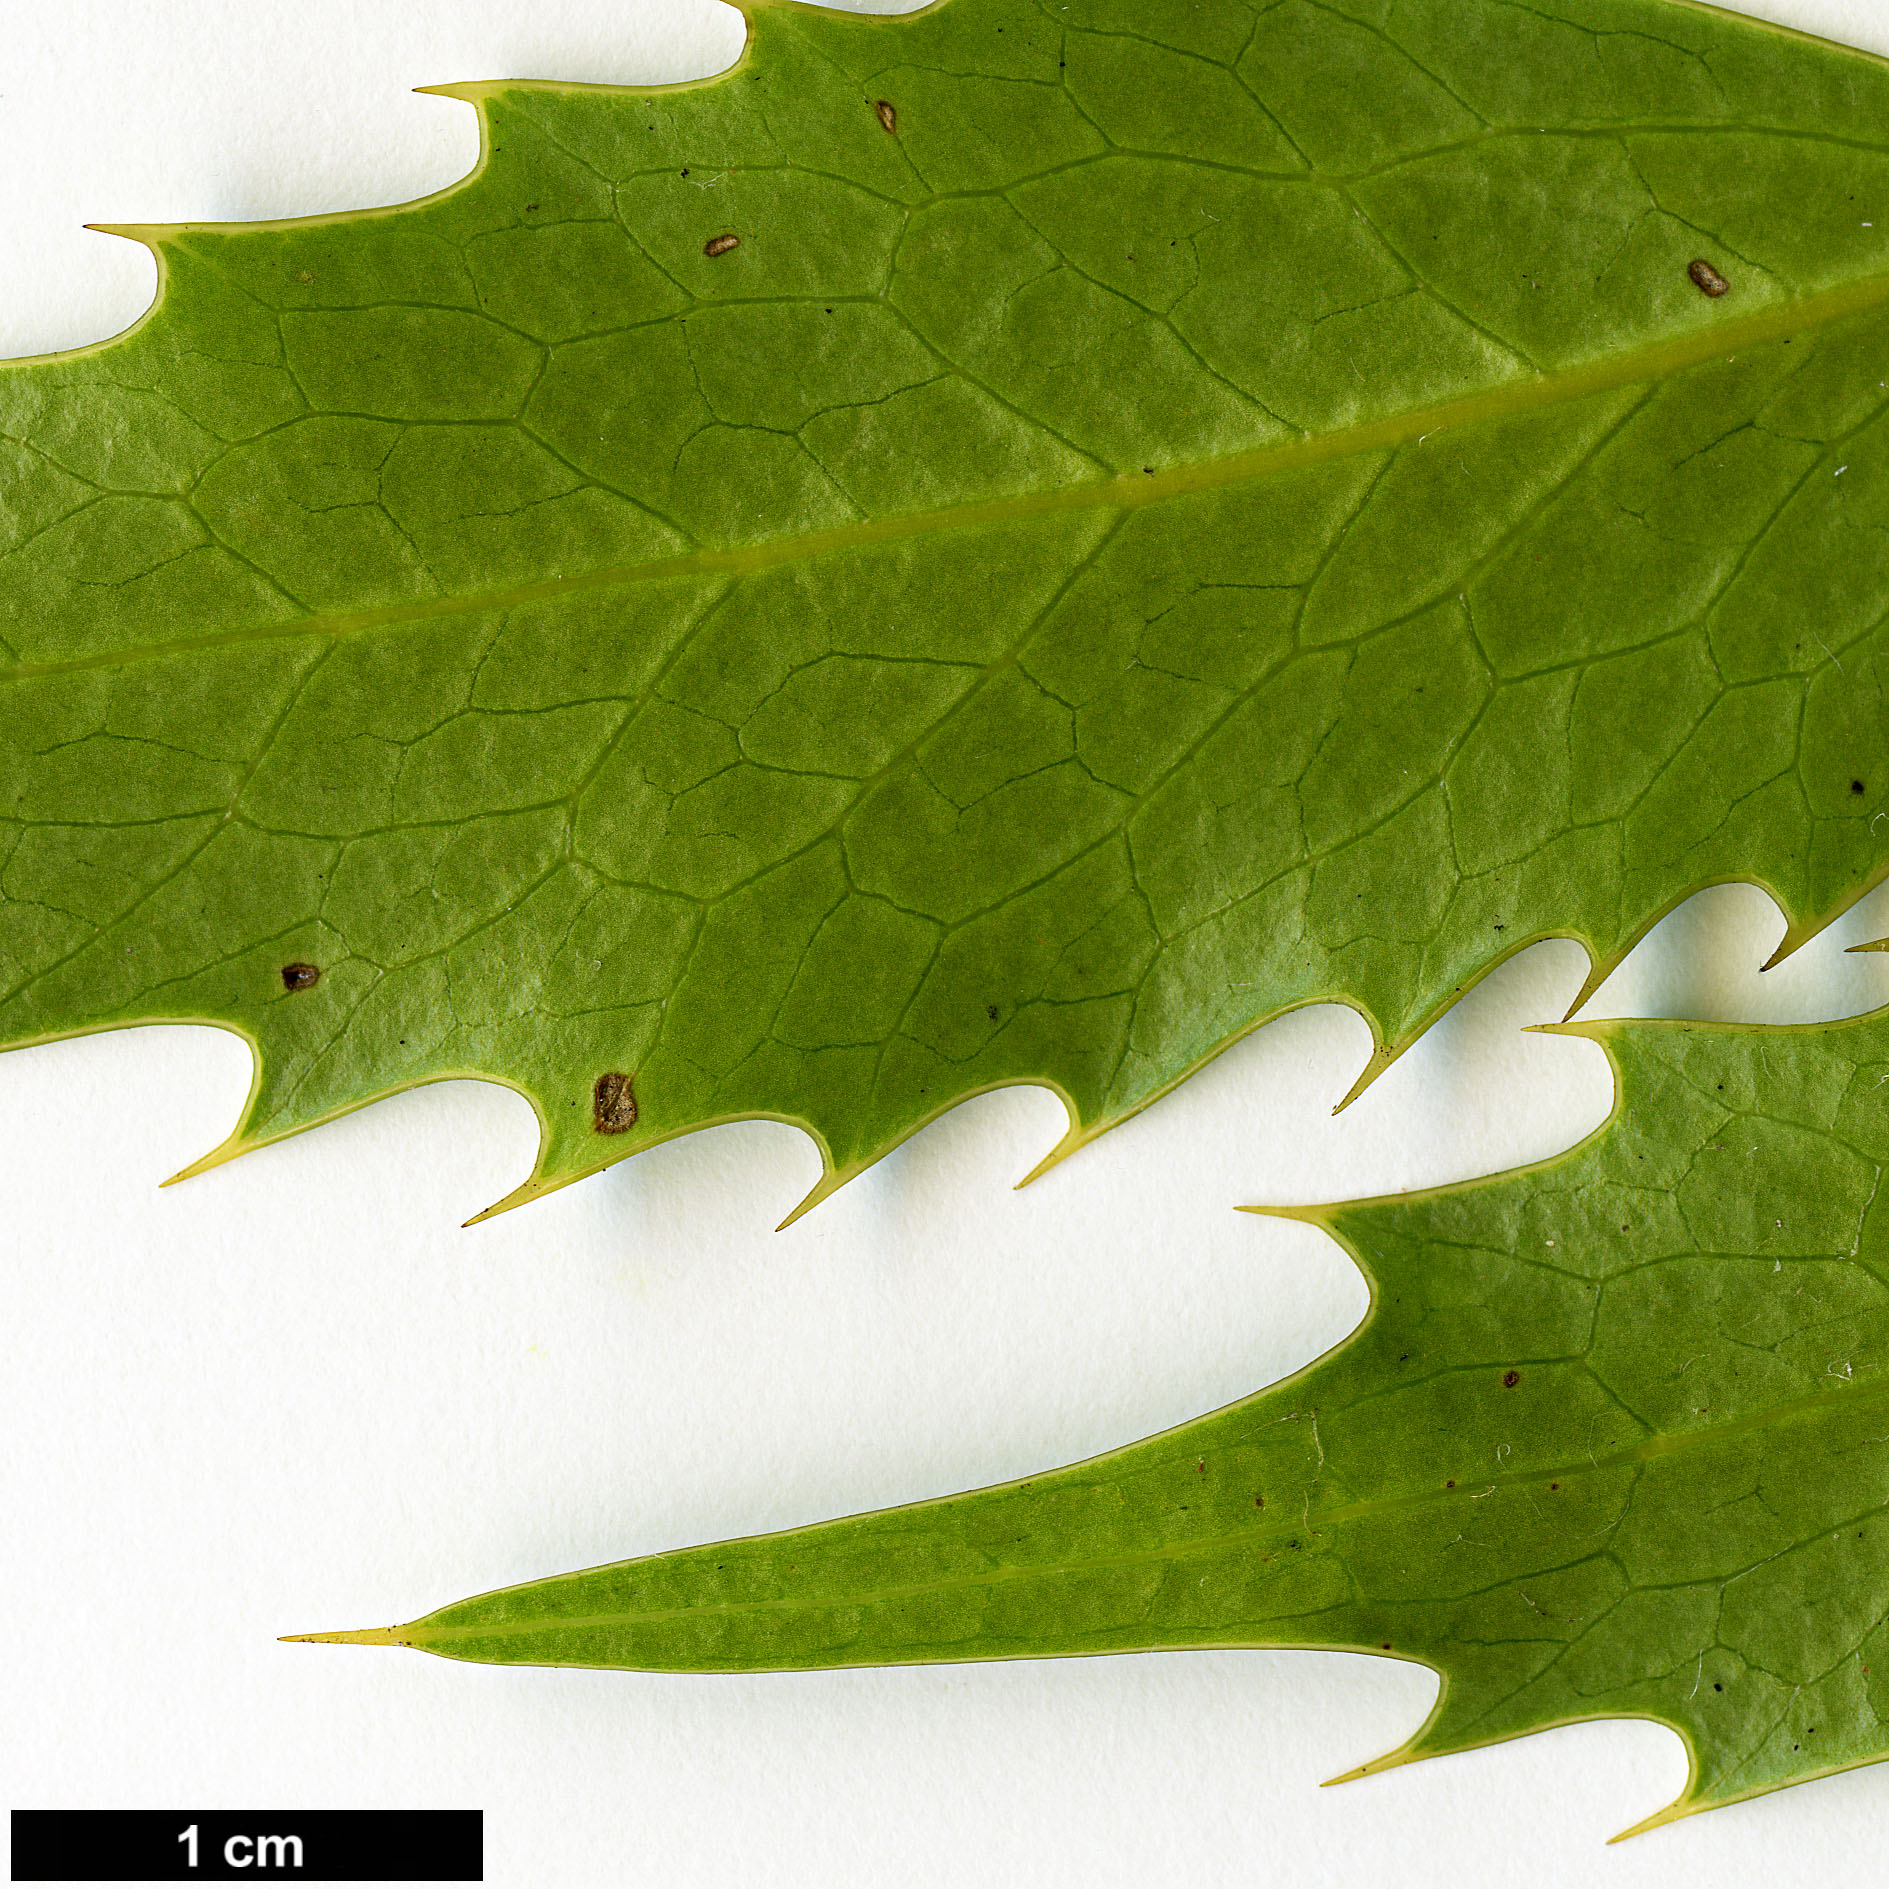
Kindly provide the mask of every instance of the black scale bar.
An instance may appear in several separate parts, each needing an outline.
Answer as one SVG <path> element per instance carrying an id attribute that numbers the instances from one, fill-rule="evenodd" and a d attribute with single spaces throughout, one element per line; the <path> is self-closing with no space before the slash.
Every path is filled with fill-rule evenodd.
<path id="1" fill-rule="evenodd" d="M 282 1881 L 325 1882 L 483 1882 L 483 1812 L 477 1811 L 145 1810 L 14 1810 L 11 1815 L 12 1882 Z"/>

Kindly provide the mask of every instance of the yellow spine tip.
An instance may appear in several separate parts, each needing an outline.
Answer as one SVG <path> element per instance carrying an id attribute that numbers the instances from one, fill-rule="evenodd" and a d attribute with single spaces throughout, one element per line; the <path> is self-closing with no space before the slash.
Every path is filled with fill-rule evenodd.
<path id="1" fill-rule="evenodd" d="M 1596 1019 L 1577 1021 L 1565 1019 L 1559 1022 L 1520 1026 L 1523 1033 L 1599 1041 L 1613 1033 L 1621 1019 Z"/>
<path id="2" fill-rule="evenodd" d="M 352 1630 L 279 1636 L 281 1643 L 311 1643 L 365 1645 L 406 1645 L 410 1643 L 400 1636 L 410 1630 L 403 1627 L 389 1627 L 380 1629 Z"/>
<path id="3" fill-rule="evenodd" d="M 1609 1846 L 1652 1831 L 1701 1810 L 1713 1807 L 1710 1803 L 1678 1800 L 1606 1840 Z"/>
<path id="4" fill-rule="evenodd" d="M 1075 1129 L 1069 1132 L 1054 1145 L 1051 1150 L 1014 1184 L 1013 1191 L 1021 1191 L 1042 1177 L 1088 1142 L 1098 1130 Z"/>
<path id="5" fill-rule="evenodd" d="M 1354 1083 L 1332 1110 L 1334 1117 L 1348 1108 L 1402 1055 L 1404 1046 L 1379 1045 L 1375 1047 L 1365 1066 Z"/>
<path id="6" fill-rule="evenodd" d="M 553 1189 L 545 1185 L 539 1175 L 535 1174 L 503 1197 L 462 1223 L 462 1228 L 469 1228 L 525 1205 Z"/>
<path id="7" fill-rule="evenodd" d="M 784 1232 L 838 1190 L 851 1175 L 828 1170 L 808 1193 L 774 1229 L 776 1233 Z"/>
<path id="8" fill-rule="evenodd" d="M 1384 1773 L 1418 1761 L 1428 1754 L 1413 1750 L 1406 1746 L 1363 1764 L 1345 1773 L 1325 1781 L 1325 1787 L 1343 1784 Z"/>
<path id="9" fill-rule="evenodd" d="M 236 1159 L 259 1145 L 238 1134 L 232 1136 L 164 1181 L 159 1185 L 167 1187 L 199 1176 Z"/>
<path id="10" fill-rule="evenodd" d="M 1333 1216 L 1344 1203 L 1325 1203 L 1310 1205 L 1239 1205 L 1234 1211 L 1266 1217 L 1297 1221 L 1323 1228 L 1328 1227 Z"/>
<path id="11" fill-rule="evenodd" d="M 1790 958 L 1822 929 L 1821 925 L 1801 926 L 1793 922 L 1787 928 L 1777 947 L 1770 956 L 1760 967 L 1761 973 L 1775 968 Z"/>

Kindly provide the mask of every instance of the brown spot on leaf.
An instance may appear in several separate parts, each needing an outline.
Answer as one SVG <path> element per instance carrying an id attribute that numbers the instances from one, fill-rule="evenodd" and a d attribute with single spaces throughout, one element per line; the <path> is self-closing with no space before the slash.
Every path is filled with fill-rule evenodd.
<path id="1" fill-rule="evenodd" d="M 726 254 L 739 246 L 740 238 L 732 232 L 717 235 L 709 239 L 704 245 L 703 252 L 706 257 L 713 258 Z"/>
<path id="2" fill-rule="evenodd" d="M 593 1091 L 593 1115 L 595 1130 L 601 1134 L 620 1134 L 632 1128 L 638 1119 L 638 1108 L 633 1092 L 632 1075 L 620 1072 L 607 1072 L 597 1077 Z"/>
<path id="3" fill-rule="evenodd" d="M 305 962 L 293 962 L 282 966 L 280 973 L 284 989 L 289 992 L 296 992 L 312 988 L 319 981 L 321 974 L 319 967 Z"/>
<path id="4" fill-rule="evenodd" d="M 1730 287 L 1728 280 L 1707 260 L 1700 258 L 1692 261 L 1688 266 L 1687 274 L 1701 292 L 1710 298 L 1716 299 L 1726 294 Z"/>
<path id="5" fill-rule="evenodd" d="M 1502 1379 L 1503 1387 L 1512 1388 L 1519 1383 L 1520 1375 L 1518 1370 L 1511 1369 L 1505 1372 Z"/>
<path id="6" fill-rule="evenodd" d="M 1863 795 L 1866 791 L 1865 783 L 1860 779 L 1851 779 L 1850 790 L 1853 795 Z"/>
<path id="7" fill-rule="evenodd" d="M 882 99 L 875 102 L 873 109 L 886 132 L 896 136 L 897 126 L 897 116 L 895 108 L 890 102 Z"/>

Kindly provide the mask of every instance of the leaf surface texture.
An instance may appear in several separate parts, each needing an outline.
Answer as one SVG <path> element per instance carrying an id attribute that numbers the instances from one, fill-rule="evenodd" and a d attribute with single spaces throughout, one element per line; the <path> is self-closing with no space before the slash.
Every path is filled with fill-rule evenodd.
<path id="1" fill-rule="evenodd" d="M 954 1 L 899 20 L 757 4 L 743 61 L 714 82 L 648 92 L 529 83 L 472 86 L 486 151 L 471 179 L 417 205 L 267 226 L 147 230 L 164 282 L 146 320 L 109 344 L 0 371 L 0 1039 L 16 1043 L 162 1017 L 222 1022 L 258 1046 L 255 1091 L 224 1155 L 442 1075 L 492 1076 L 524 1092 L 544 1124 L 532 1194 L 707 1121 L 778 1115 L 815 1135 L 832 1186 L 961 1097 L 1009 1081 L 1047 1082 L 1069 1103 L 1071 1146 L 1144 1105 L 1233 1038 L 1292 1005 L 1341 999 L 1371 1020 L 1381 1064 L 1504 954 L 1550 932 L 1582 939 L 1600 971 L 1692 889 L 1731 877 L 1763 883 L 1806 936 L 1881 876 L 1889 777 L 1881 696 L 1889 474 L 1889 69 L 1862 56 L 1668 0 L 1411 0 L 1405 5 Z"/>

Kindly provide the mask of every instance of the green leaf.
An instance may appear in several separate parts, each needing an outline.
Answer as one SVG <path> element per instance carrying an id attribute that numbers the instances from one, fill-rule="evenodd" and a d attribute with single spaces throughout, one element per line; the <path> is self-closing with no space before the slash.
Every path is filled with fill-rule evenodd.
<path id="1" fill-rule="evenodd" d="M 1016 1484 L 783 1533 L 682 1551 L 497 1591 L 381 1632 L 307 1637 L 399 1644 L 467 1660 L 704 1671 L 829 1667 L 1212 1647 L 1319 1647 L 1383 1653 L 1432 1665 L 1444 1678 L 1436 1710 L 1406 1746 L 1353 1775 L 1589 1717 L 1649 1716 L 1681 1732 L 1692 1760 L 1687 1788 L 1652 1824 L 1889 1754 L 1889 1213 L 1879 1196 L 1889 1147 L 1889 1011 L 1849 1025 L 1768 1028 L 1647 1023 L 1568 1026 L 1605 1044 L 1621 1079 L 1613 1117 L 1576 1151 L 1490 1181 L 1312 1211 L 1368 1273 L 1374 1297 L 1363 1325 L 1322 1361 L 1261 1394 L 1124 1450 Z"/>
<path id="2" fill-rule="evenodd" d="M 221 1159 L 410 1084 L 473 1073 L 518 1087 L 544 1124 L 531 1195 L 708 1121 L 776 1115 L 817 1137 L 828 1190 L 964 1095 L 1013 1081 L 1052 1085 L 1071 1111 L 1063 1152 L 1143 1106 L 1237 1036 L 1292 1005 L 1341 999 L 1367 1016 L 1382 1065 L 1499 958 L 1550 932 L 1582 940 L 1600 976 L 1653 921 L 1701 884 L 1740 877 L 1774 892 L 1799 944 L 1883 872 L 1889 750 L 1880 698 L 1889 481 L 1881 373 L 1889 344 L 1889 71 L 1878 61 L 1674 0 L 1409 0 L 1409 4 L 956 0 L 899 20 L 757 4 L 743 62 L 714 83 L 643 92 L 530 83 L 472 86 L 486 152 L 466 183 L 407 208 L 249 227 L 143 230 L 164 271 L 154 311 L 118 340 L 0 372 L 0 1042 L 184 1017 L 241 1030 L 258 1052 L 253 1096 Z"/>

